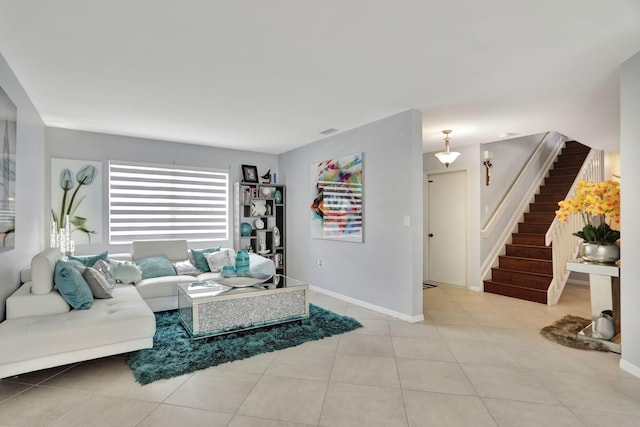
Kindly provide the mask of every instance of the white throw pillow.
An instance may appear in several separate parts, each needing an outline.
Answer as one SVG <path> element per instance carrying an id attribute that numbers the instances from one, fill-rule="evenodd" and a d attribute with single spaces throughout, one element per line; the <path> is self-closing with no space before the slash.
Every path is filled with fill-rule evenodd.
<path id="1" fill-rule="evenodd" d="M 222 268 L 228 265 L 235 266 L 235 251 L 232 249 L 221 249 L 220 251 L 204 254 L 204 255 L 207 260 L 210 270 L 215 273 L 221 272 Z"/>

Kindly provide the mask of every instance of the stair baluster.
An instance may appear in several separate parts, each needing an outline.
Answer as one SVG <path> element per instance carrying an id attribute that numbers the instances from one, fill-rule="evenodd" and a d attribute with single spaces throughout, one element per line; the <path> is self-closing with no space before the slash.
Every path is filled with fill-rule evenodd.
<path id="1" fill-rule="evenodd" d="M 571 234 L 579 230 L 584 226 L 579 215 L 571 215 L 565 223 L 554 219 L 545 236 L 545 245 L 552 246 L 553 272 L 553 278 L 547 292 L 547 304 L 553 305 L 558 302 L 569 276 L 570 272 L 566 270 L 566 262 L 575 260 L 577 257 L 579 238 Z M 603 157 L 603 151 L 591 150 L 578 174 L 575 179 L 565 199 L 573 197 L 579 180 L 599 182 L 603 179 L 603 169 L 602 165 Z"/>

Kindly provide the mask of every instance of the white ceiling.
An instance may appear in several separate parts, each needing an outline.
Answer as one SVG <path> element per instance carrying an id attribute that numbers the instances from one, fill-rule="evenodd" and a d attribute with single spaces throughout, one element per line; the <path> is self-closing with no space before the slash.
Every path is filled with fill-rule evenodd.
<path id="1" fill-rule="evenodd" d="M 618 65 L 640 50 L 640 1 L 636 0 L 257 0 L 218 1 L 214 0 L 0 0 L 0 50 L 31 98 L 47 125 L 272 153 L 280 153 L 322 138 L 319 132 L 329 128 L 347 130 L 411 108 L 423 111 L 423 151 L 437 151 L 443 147 L 441 129 L 453 129 L 451 147 L 494 141 L 507 132 L 523 135 L 554 129 L 594 147 L 619 151 Z"/>

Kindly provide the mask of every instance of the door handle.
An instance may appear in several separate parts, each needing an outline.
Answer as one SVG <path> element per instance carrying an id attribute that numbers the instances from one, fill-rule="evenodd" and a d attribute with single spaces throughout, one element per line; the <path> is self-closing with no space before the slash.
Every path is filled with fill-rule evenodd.
<path id="1" fill-rule="evenodd" d="M 433 237 L 434 236 L 433 233 L 429 233 L 428 236 L 429 237 Z"/>

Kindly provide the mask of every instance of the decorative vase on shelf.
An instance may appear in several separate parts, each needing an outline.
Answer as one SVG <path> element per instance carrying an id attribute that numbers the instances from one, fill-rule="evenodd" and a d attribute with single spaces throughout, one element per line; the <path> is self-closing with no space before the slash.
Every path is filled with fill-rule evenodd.
<path id="1" fill-rule="evenodd" d="M 251 224 L 250 224 L 246 222 L 242 222 L 240 226 L 240 232 L 242 236 L 250 236 L 252 232 L 253 228 L 252 228 Z"/>
<path id="2" fill-rule="evenodd" d="M 273 236 L 274 246 L 277 247 L 281 246 L 281 237 L 280 232 L 278 227 L 277 226 L 273 228 Z"/>
<path id="3" fill-rule="evenodd" d="M 579 245 L 579 254 L 585 261 L 601 263 L 614 264 L 620 257 L 620 247 L 616 244 L 601 244 L 583 241 Z"/>
<path id="4" fill-rule="evenodd" d="M 278 204 L 282 203 L 282 193 L 279 191 L 281 190 L 276 190 L 274 194 L 274 199 L 276 204 Z"/>

